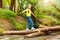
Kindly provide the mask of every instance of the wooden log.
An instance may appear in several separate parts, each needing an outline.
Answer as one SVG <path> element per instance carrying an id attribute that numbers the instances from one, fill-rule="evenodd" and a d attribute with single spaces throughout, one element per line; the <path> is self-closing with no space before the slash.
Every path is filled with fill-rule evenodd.
<path id="1" fill-rule="evenodd" d="M 60 26 L 56 26 L 54 27 L 47 27 L 39 29 L 38 32 L 26 35 L 25 36 L 25 37 L 30 38 L 31 37 L 35 37 L 39 35 L 44 35 L 49 33 L 44 33 L 46 32 L 53 31 L 60 30 Z"/>
<path id="2" fill-rule="evenodd" d="M 41 31 L 44 31 L 42 32 L 47 31 L 55 31 L 60 30 L 60 26 L 55 26 L 51 27 L 46 27 L 41 29 Z"/>
<path id="3" fill-rule="evenodd" d="M 34 33 L 28 34 L 23 37 L 28 38 L 39 36 L 44 35 L 46 34 L 43 32 L 38 32 Z"/>
<path id="4" fill-rule="evenodd" d="M 18 34 L 16 35 L 20 34 L 18 35 L 27 34 L 39 32 L 51 31 L 53 31 L 60 30 L 60 26 L 55 26 L 53 27 L 48 27 L 42 28 L 31 30 L 27 30 L 15 31 L 3 31 L 1 34 L 5 35 L 10 34 L 8 35 L 12 34 L 16 34 L 14 35 Z"/>
<path id="5" fill-rule="evenodd" d="M 5 35 L 23 35 L 31 33 L 37 32 L 38 29 L 33 29 L 35 30 L 27 30 L 15 31 L 4 31 L 1 33 L 0 34 Z"/>

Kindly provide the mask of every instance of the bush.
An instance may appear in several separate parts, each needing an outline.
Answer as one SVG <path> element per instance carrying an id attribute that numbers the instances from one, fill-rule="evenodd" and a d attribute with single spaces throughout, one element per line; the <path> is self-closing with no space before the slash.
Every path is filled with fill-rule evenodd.
<path id="1" fill-rule="evenodd" d="M 0 17 L 4 18 L 8 18 L 9 19 L 15 16 L 17 14 L 15 13 L 14 12 L 7 9 L 1 9 L 0 7 Z"/>

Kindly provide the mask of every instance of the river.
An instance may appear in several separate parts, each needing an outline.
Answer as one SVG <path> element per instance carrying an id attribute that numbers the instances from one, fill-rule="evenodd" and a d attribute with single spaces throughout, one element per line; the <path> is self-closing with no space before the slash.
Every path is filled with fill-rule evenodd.
<path id="1" fill-rule="evenodd" d="M 60 40 L 60 32 L 57 32 L 53 33 L 49 35 L 39 36 L 31 38 L 24 38 L 24 35 L 8 35 L 0 36 L 0 40 Z"/>

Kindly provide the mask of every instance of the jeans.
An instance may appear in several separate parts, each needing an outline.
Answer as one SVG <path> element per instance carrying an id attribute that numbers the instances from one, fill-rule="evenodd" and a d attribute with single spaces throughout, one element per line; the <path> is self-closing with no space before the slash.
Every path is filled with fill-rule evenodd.
<path id="1" fill-rule="evenodd" d="M 31 28 L 34 28 L 34 25 L 32 20 L 31 17 L 27 16 L 26 17 L 27 20 L 26 29 L 28 29 L 30 24 Z"/>

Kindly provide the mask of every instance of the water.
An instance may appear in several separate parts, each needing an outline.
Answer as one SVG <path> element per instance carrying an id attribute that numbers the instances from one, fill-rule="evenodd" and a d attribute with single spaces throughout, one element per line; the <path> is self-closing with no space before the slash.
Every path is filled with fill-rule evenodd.
<path id="1" fill-rule="evenodd" d="M 0 40 L 60 40 L 60 32 L 55 32 L 57 33 L 53 33 L 49 35 L 39 36 L 31 38 L 24 38 L 24 36 L 22 35 L 8 35 L 0 36 Z"/>

